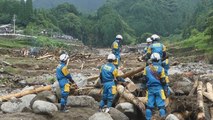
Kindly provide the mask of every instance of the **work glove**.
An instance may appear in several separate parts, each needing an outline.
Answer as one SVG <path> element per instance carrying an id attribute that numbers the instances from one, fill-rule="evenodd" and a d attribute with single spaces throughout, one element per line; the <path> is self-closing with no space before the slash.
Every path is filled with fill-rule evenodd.
<path id="1" fill-rule="evenodd" d="M 78 89 L 78 87 L 75 83 L 71 83 L 73 84 L 70 84 L 70 88 L 73 89 Z"/>
<path id="2" fill-rule="evenodd" d="M 73 79 L 69 79 L 70 83 L 74 84 L 75 83 Z"/>

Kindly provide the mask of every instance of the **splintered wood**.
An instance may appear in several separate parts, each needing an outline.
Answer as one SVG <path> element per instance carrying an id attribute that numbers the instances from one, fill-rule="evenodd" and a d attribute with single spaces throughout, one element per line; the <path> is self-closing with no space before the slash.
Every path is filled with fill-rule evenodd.
<path id="1" fill-rule="evenodd" d="M 211 101 L 213 102 L 213 95 L 212 84 L 208 82 L 206 83 L 207 91 L 208 92 L 203 92 L 203 95 Z"/>

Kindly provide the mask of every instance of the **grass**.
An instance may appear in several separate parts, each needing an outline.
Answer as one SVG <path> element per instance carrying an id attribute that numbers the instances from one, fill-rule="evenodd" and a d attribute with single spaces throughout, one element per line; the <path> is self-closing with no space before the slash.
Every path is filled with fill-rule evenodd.
<path id="1" fill-rule="evenodd" d="M 31 46 L 30 43 L 31 45 L 31 41 L 30 40 L 20 39 L 12 39 L 4 38 L 0 38 L 0 47 L 5 48 L 21 48 Z"/>
<path id="2" fill-rule="evenodd" d="M 180 44 L 179 42 L 180 46 L 185 47 L 192 47 L 199 50 L 204 51 L 207 53 L 213 52 L 213 49 L 212 44 L 209 43 L 210 36 L 205 35 L 205 33 L 197 33 L 196 35 L 192 36 L 189 38 L 185 40 L 180 42 Z"/>
<path id="3" fill-rule="evenodd" d="M 68 44 L 67 46 L 65 43 L 55 39 L 53 39 L 46 37 L 38 37 L 37 39 L 27 38 L 0 38 L 0 47 L 5 48 L 16 48 L 33 47 L 43 47 L 58 48 L 62 47 L 64 48 L 68 48 Z"/>

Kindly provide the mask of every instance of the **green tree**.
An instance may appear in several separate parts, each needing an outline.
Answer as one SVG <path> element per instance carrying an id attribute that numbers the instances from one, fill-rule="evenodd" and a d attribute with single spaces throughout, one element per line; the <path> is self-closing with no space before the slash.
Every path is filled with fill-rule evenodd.
<path id="1" fill-rule="evenodd" d="M 65 34 L 72 35 L 75 37 L 79 38 L 81 33 L 81 26 L 82 26 L 80 18 L 73 13 L 69 13 L 67 14 L 59 21 L 59 25 L 62 30 Z"/>

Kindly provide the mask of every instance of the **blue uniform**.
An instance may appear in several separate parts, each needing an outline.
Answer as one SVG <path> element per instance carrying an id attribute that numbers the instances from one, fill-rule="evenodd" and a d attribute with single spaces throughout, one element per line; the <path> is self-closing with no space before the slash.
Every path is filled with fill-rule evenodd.
<path id="1" fill-rule="evenodd" d="M 100 103 L 100 108 L 103 108 L 106 102 L 108 108 L 112 106 L 112 104 L 114 96 L 116 93 L 117 92 L 116 87 L 114 80 L 118 75 L 118 71 L 116 67 L 115 67 L 113 63 L 108 63 L 104 65 L 101 68 L 100 79 L 101 77 L 101 82 L 103 85 L 103 92 L 102 99 Z"/>
<path id="2" fill-rule="evenodd" d="M 168 73 L 170 66 L 169 59 L 168 58 L 166 59 L 162 62 L 162 67 L 164 68 L 166 77 L 165 80 L 166 78 L 166 83 L 167 83 L 164 89 L 166 92 L 167 90 L 167 95 L 170 95 L 170 90 L 168 89 L 169 85 L 169 81 L 170 83 L 168 75 L 170 74 Z"/>
<path id="3" fill-rule="evenodd" d="M 120 60 L 121 56 L 120 58 L 121 45 L 119 41 L 120 40 L 115 40 L 112 45 L 112 52 L 116 57 L 117 61 L 115 63 L 114 61 L 114 65 L 116 66 L 117 69 L 120 63 Z"/>
<path id="4" fill-rule="evenodd" d="M 154 43 L 150 45 L 147 51 L 147 53 L 151 54 L 150 55 L 154 53 L 159 53 L 162 60 L 163 54 L 163 52 L 166 52 L 166 48 L 163 44 L 156 42 L 154 42 Z"/>
<path id="5" fill-rule="evenodd" d="M 62 62 L 57 66 L 56 71 L 56 76 L 59 83 L 60 88 L 61 92 L 61 97 L 60 102 L 61 106 L 65 106 L 67 102 L 67 98 L 69 94 L 70 90 L 70 87 L 69 80 L 72 80 L 72 78 L 69 72 L 65 63 L 63 62 Z"/>
<path id="6" fill-rule="evenodd" d="M 147 81 L 146 85 L 148 89 L 147 94 L 146 96 L 148 100 L 146 106 L 147 104 L 146 113 L 146 118 L 147 120 L 151 120 L 152 114 L 152 108 L 153 110 L 155 103 L 159 109 L 160 113 L 160 117 L 161 115 L 162 117 L 166 115 L 165 106 L 165 101 L 166 97 L 160 79 L 165 78 L 165 74 L 164 70 L 159 63 L 155 63 L 154 61 L 153 66 L 153 67 L 158 75 L 159 75 L 159 78 L 155 77 L 155 75 L 154 75 L 151 67 L 149 66 L 147 66 L 144 70 L 144 76 L 146 77 L 146 81 Z"/>

